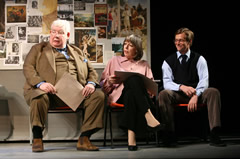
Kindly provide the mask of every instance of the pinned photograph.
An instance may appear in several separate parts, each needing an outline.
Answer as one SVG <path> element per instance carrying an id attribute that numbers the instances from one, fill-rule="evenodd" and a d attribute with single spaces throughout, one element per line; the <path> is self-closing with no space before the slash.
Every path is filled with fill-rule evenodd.
<path id="1" fill-rule="evenodd" d="M 62 5 L 58 5 L 57 8 L 57 17 L 64 20 L 73 21 L 74 16 L 73 15 L 73 5 L 71 4 L 66 4 Z"/>
<path id="2" fill-rule="evenodd" d="M 3 40 L 0 40 L 0 53 L 3 53 L 5 49 L 6 45 L 4 44 L 6 44 L 5 40 L 1 39 Z"/>
<path id="3" fill-rule="evenodd" d="M 118 55 L 116 56 L 120 55 L 121 55 L 121 54 L 123 50 L 122 51 L 123 47 L 123 44 L 124 38 L 112 38 L 112 51 L 114 51 L 115 55 Z"/>
<path id="4" fill-rule="evenodd" d="M 108 14 L 107 8 L 107 4 L 96 4 L 94 5 L 95 21 L 95 25 L 107 25 L 107 12 Z"/>
<path id="5" fill-rule="evenodd" d="M 97 43 L 97 62 L 95 63 L 103 63 L 104 56 L 103 58 L 104 54 L 104 45 L 99 43 L 98 45 Z"/>
<path id="6" fill-rule="evenodd" d="M 28 27 L 42 27 L 42 16 L 38 15 L 33 15 L 35 16 L 28 16 Z"/>
<path id="7" fill-rule="evenodd" d="M 39 43 L 39 35 L 28 35 L 27 38 L 27 43 Z"/>
<path id="8" fill-rule="evenodd" d="M 7 14 L 7 23 L 26 23 L 26 5 L 22 5 L 24 6 L 9 6 L 5 7 L 8 9 L 6 9 L 7 13 L 6 16 Z"/>
<path id="9" fill-rule="evenodd" d="M 6 26 L 5 37 L 7 40 L 16 40 L 16 38 L 17 32 L 16 34 L 17 30 L 16 32 L 16 26 Z"/>
<path id="10" fill-rule="evenodd" d="M 13 65 L 18 66 L 20 65 L 20 57 L 18 56 L 9 56 L 5 59 L 4 64 L 7 65 L 12 65 L 15 66 Z"/>
<path id="11" fill-rule="evenodd" d="M 96 46 L 96 29 L 82 29 L 78 28 L 80 29 L 75 29 L 75 45 L 79 47 L 86 55 L 90 60 L 95 62 L 97 61 Z"/>
<path id="12" fill-rule="evenodd" d="M 107 29 L 108 28 L 104 27 L 100 26 L 102 27 L 98 27 L 98 38 L 101 39 L 106 39 L 107 37 L 107 33 L 106 35 Z"/>
<path id="13" fill-rule="evenodd" d="M 75 14 L 74 17 L 74 27 L 94 27 L 94 14 Z"/>
<path id="14" fill-rule="evenodd" d="M 18 29 L 18 40 L 21 41 L 25 41 L 26 39 L 26 27 L 19 26 Z"/>

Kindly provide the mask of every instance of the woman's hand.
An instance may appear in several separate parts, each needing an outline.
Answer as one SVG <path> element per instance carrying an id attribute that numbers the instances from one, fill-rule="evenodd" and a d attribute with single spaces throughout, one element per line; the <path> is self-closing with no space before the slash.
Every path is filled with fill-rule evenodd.
<path id="1" fill-rule="evenodd" d="M 150 98 L 153 98 L 155 95 L 151 93 L 151 92 L 147 90 L 148 93 Z"/>
<path id="2" fill-rule="evenodd" d="M 111 84 L 119 84 L 123 82 L 119 80 L 121 79 L 115 75 L 111 75 L 110 77 L 109 75 L 108 82 Z"/>

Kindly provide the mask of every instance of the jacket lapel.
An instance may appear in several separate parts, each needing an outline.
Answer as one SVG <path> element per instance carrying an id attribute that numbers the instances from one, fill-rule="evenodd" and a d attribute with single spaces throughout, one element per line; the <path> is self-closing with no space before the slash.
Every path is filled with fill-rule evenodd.
<path id="1" fill-rule="evenodd" d="M 82 68 L 82 66 L 83 62 L 82 64 L 83 59 L 81 59 L 82 57 L 78 55 L 78 53 L 73 49 L 75 48 L 73 48 L 69 45 L 67 45 L 71 55 L 72 55 L 75 60 L 76 65 L 77 69 L 77 72 L 78 70 L 79 74 L 82 74 L 82 69 L 78 69 L 81 68 Z"/>
<path id="2" fill-rule="evenodd" d="M 45 54 L 51 66 L 55 73 L 56 73 L 56 69 L 54 55 L 52 48 L 53 47 L 49 44 L 51 43 L 48 43 L 47 47 L 44 48 L 43 51 Z"/>

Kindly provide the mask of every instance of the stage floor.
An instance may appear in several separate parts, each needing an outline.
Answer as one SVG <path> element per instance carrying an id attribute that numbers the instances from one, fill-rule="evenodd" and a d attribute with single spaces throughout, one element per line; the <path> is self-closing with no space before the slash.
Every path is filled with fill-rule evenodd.
<path id="1" fill-rule="evenodd" d="M 207 143 L 199 140 L 183 140 L 179 141 L 178 147 L 174 148 L 165 148 L 160 146 L 156 146 L 154 142 L 150 142 L 147 146 L 145 142 L 138 142 L 139 147 L 139 151 L 132 152 L 128 151 L 127 148 L 126 141 L 119 141 L 115 142 L 114 148 L 112 149 L 109 142 L 107 146 L 103 148 L 103 141 L 92 141 L 95 145 L 99 146 L 100 150 L 96 152 L 78 151 L 76 149 L 76 141 L 45 141 L 44 144 L 45 151 L 41 153 L 32 153 L 31 146 L 28 142 L 0 142 L 0 159 L 14 159 L 12 158 L 20 159 L 28 159 L 32 158 L 37 159 L 76 159 L 83 158 L 81 159 L 94 158 L 105 158 L 103 159 L 109 158 L 113 159 L 118 158 L 240 158 L 240 137 L 222 137 L 228 146 L 224 147 L 215 147 L 211 146 Z"/>

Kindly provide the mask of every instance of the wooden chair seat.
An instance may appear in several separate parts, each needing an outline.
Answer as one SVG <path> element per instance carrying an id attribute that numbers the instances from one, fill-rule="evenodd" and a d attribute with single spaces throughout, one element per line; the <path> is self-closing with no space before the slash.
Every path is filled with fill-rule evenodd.
<path id="1" fill-rule="evenodd" d="M 77 112 L 82 111 L 84 110 L 82 106 L 80 106 L 75 110 L 77 111 L 73 111 L 69 106 L 60 106 L 62 107 L 49 108 L 48 113 L 73 113 Z"/>
<path id="2" fill-rule="evenodd" d="M 188 105 L 189 104 L 185 104 L 181 103 L 182 104 L 176 104 L 175 106 L 183 107 L 187 107 Z M 201 103 L 197 104 L 198 107 L 202 107 L 207 106 L 207 105 L 203 103 Z"/>

